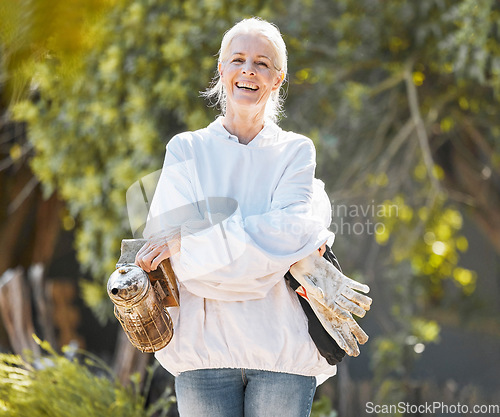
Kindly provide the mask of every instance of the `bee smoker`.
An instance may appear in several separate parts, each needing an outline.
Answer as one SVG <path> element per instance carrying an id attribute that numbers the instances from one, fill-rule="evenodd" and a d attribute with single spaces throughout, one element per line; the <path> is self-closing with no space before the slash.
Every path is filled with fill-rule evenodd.
<path id="1" fill-rule="evenodd" d="M 114 314 L 122 326 L 130 342 L 137 348 L 143 352 L 150 353 L 160 350 L 169 343 L 173 335 L 173 324 L 166 307 L 179 306 L 179 297 L 175 275 L 170 264 L 170 259 L 162 261 L 158 269 L 147 274 L 144 270 L 134 264 L 135 255 L 146 241 L 142 239 L 123 239 L 121 247 L 121 257 L 116 265 L 116 269 L 111 275 L 107 284 L 107 292 L 114 305 Z"/>

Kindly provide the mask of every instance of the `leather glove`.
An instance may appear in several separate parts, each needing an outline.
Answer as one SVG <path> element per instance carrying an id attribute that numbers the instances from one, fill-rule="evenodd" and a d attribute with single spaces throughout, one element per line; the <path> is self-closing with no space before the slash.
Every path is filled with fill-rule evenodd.
<path id="1" fill-rule="evenodd" d="M 325 329 L 344 351 L 351 356 L 358 356 L 360 352 L 357 343 L 364 344 L 368 340 L 368 336 L 361 328 L 353 318 L 352 313 L 362 318 L 370 307 L 372 299 L 355 291 L 369 292 L 369 286 L 357 282 L 345 276 L 330 263 L 316 252 L 292 265 L 289 273 L 302 285 L 296 291 L 308 301 L 311 307 Z"/>

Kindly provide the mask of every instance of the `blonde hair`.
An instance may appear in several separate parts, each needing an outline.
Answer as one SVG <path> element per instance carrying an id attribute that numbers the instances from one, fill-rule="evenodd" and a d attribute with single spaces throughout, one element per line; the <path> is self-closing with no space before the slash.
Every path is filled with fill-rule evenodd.
<path id="1" fill-rule="evenodd" d="M 253 18 L 245 19 L 237 23 L 224 34 L 218 56 L 218 63 L 222 63 L 226 61 L 230 54 L 230 45 L 233 39 L 242 34 L 257 34 L 266 38 L 274 49 L 275 55 L 274 69 L 282 73 L 283 81 L 287 73 L 287 52 L 285 43 L 277 26 L 260 18 L 254 17 Z M 224 116 L 226 112 L 226 93 L 218 71 L 216 75 L 213 79 L 211 85 L 202 95 L 209 99 L 214 99 L 213 106 L 219 106 Z M 265 118 L 270 120 L 276 122 L 283 113 L 282 105 L 283 103 L 281 92 L 282 83 L 279 89 L 272 92 L 266 104 L 265 113 Z"/>

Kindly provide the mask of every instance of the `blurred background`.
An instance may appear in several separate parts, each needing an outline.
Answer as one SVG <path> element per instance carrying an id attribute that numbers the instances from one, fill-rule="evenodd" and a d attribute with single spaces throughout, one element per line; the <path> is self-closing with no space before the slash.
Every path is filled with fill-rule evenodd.
<path id="1" fill-rule="evenodd" d="M 323 180 L 332 202 L 335 251 L 346 275 L 370 285 L 374 308 L 359 322 L 370 336 L 359 357 L 342 360 L 336 375 L 318 388 L 312 416 L 320 417 L 378 415 L 366 405 L 443 403 L 473 405 L 500 404 L 500 93 L 500 3 L 494 0 L 248 0 L 242 3 L 226 0 L 1 0 L 0 13 L 0 416 L 176 416 L 171 377 L 154 363 L 153 357 L 133 349 L 113 315 L 105 284 L 119 256 L 120 240 L 132 237 L 125 202 L 126 189 L 138 179 L 161 168 L 166 144 L 175 133 L 207 126 L 219 113 L 200 97 L 216 72 L 216 55 L 224 32 L 243 17 L 260 16 L 278 25 L 288 46 L 289 60 L 283 128 L 308 135 L 317 145 L 317 177 Z M 379 411 L 379 415 L 406 415 L 402 410 Z M 434 415 L 451 415 L 440 409 Z"/>

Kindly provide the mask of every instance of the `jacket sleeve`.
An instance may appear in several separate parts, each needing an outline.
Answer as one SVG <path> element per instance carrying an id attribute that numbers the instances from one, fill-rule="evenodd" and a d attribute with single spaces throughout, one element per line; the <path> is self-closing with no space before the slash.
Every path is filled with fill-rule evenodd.
<path id="1" fill-rule="evenodd" d="M 264 297 L 272 286 L 278 282 L 293 263 L 308 255 L 321 246 L 332 235 L 312 212 L 313 182 L 315 166 L 315 150 L 311 141 L 304 139 L 293 144 L 294 148 L 288 157 L 289 162 L 283 172 L 273 195 L 270 210 L 265 213 L 243 217 L 237 201 L 229 198 L 205 197 L 196 172 L 194 161 L 185 158 L 181 141 L 174 137 L 168 144 L 164 165 L 151 207 L 150 218 L 145 234 L 152 234 L 152 230 L 181 230 L 181 251 L 172 257 L 172 264 L 179 280 L 188 290 L 198 296 L 229 301 L 240 301 Z"/>

